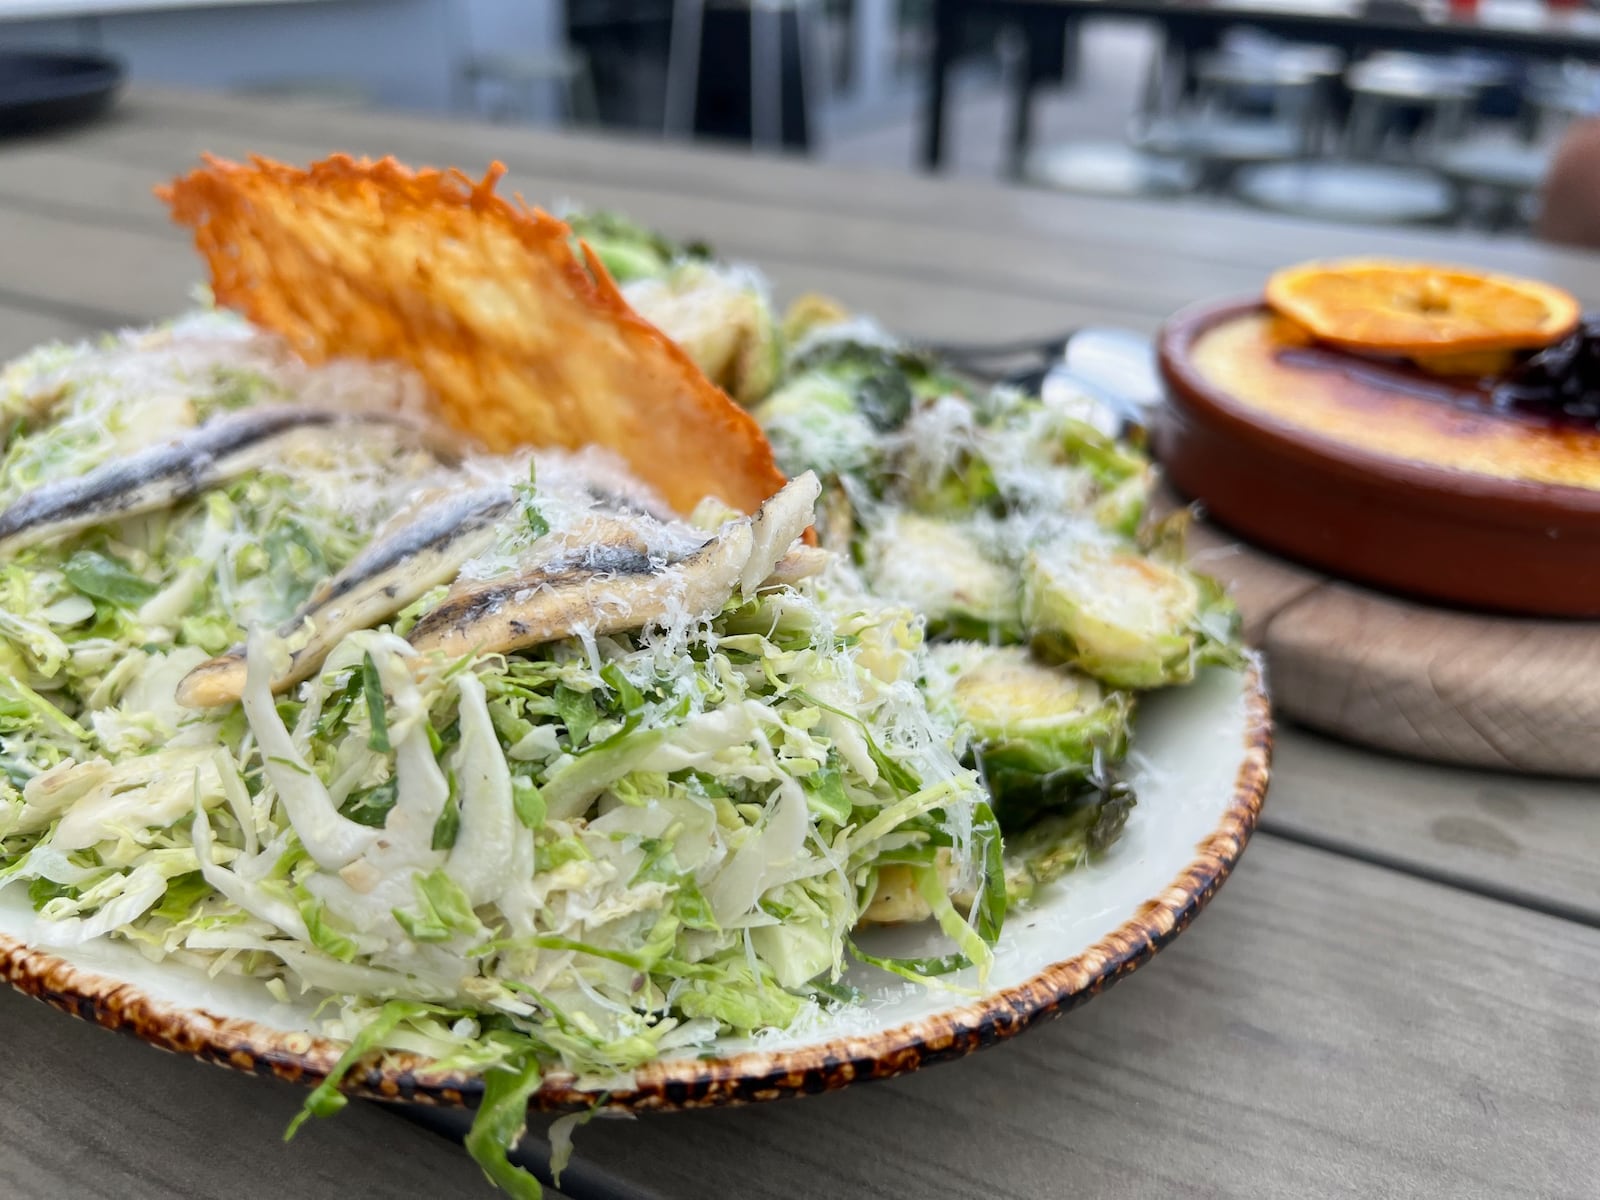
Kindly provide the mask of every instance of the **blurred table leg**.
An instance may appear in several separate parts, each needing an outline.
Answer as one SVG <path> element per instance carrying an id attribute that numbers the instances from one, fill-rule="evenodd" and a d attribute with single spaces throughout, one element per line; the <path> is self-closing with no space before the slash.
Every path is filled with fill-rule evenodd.
<path id="1" fill-rule="evenodd" d="M 967 9 L 967 0 L 936 0 L 934 11 L 934 45 L 929 64 L 923 128 L 922 164 L 928 171 L 937 171 L 942 164 L 944 123 L 949 72 L 959 52 L 959 43 Z"/>
<path id="2" fill-rule="evenodd" d="M 852 46 L 850 53 L 852 100 L 863 110 L 882 101 L 889 93 L 897 25 L 897 5 L 895 0 L 856 0 L 852 6 L 851 31 Z"/>
<path id="3" fill-rule="evenodd" d="M 1013 86 L 1007 158 L 1005 162 L 1005 176 L 1013 180 L 1021 178 L 1023 167 L 1032 138 L 1033 98 L 1039 83 L 1048 78 L 1060 78 L 1065 68 L 1066 17 L 1043 7 L 1030 7 L 1019 11 L 1019 21 L 1026 43 L 1022 65 Z"/>

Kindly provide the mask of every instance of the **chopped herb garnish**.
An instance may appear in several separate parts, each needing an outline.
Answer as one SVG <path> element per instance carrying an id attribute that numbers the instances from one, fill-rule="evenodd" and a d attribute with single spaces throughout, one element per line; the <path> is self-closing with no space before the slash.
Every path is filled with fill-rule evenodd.
<path id="1" fill-rule="evenodd" d="M 398 794 L 398 782 L 394 777 L 377 785 L 352 792 L 339 809 L 342 816 L 361 824 L 375 828 L 381 828 L 385 826 L 389 812 L 395 805 Z"/>
<path id="2" fill-rule="evenodd" d="M 371 653 L 367 652 L 363 656 L 361 673 L 364 695 L 370 721 L 369 748 L 375 751 L 387 753 L 391 750 L 387 729 L 387 717 L 384 693 L 380 676 Z"/>
<path id="3" fill-rule="evenodd" d="M 61 571 L 76 590 L 87 596 L 127 608 L 137 607 L 156 594 L 158 587 L 136 574 L 128 564 L 110 555 L 90 550 L 80 550 L 72 555 L 61 567 Z"/>

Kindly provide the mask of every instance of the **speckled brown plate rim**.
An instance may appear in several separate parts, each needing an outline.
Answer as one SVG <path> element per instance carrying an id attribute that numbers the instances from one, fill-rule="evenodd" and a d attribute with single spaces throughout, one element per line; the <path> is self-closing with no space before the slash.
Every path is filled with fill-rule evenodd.
<path id="1" fill-rule="evenodd" d="M 750 1051 L 719 1059 L 674 1059 L 648 1064 L 636 1073 L 630 1086 L 610 1090 L 607 1106 L 620 1109 L 680 1109 L 759 1101 L 835 1089 L 856 1081 L 892 1077 L 993 1044 L 1079 1006 L 1139 967 L 1189 924 L 1228 876 L 1256 826 L 1267 787 L 1271 753 L 1270 707 L 1259 660 L 1253 660 L 1244 680 L 1246 712 L 1243 757 L 1228 807 L 1216 829 L 1196 847 L 1196 857 L 1159 894 L 1144 902 L 1136 915 L 1082 953 L 980 1001 L 868 1036 L 840 1038 L 813 1046 L 770 1051 Z M 131 985 L 106 978 L 0 934 L 0 974 L 17 989 L 66 1012 L 108 1028 L 131 1033 L 159 1048 L 247 1072 L 313 1084 L 323 1079 L 344 1049 L 338 1042 L 158 1001 Z M 393 1052 L 376 1065 L 350 1073 L 343 1088 L 352 1095 L 446 1106 L 472 1105 L 481 1093 L 481 1081 L 468 1073 L 427 1071 L 427 1059 Z M 531 1100 L 532 1107 L 548 1110 L 588 1107 L 597 1098 L 566 1075 L 551 1074 Z"/>

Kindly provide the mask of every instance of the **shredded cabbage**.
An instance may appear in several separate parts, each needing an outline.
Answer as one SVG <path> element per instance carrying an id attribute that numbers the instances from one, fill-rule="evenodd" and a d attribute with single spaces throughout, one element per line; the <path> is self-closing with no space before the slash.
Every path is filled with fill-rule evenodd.
<path id="1" fill-rule="evenodd" d="M 154 513 L 109 522 L 0 557 L 0 886 L 26 887 L 38 913 L 34 941 L 59 947 L 121 937 L 149 956 L 257 980 L 274 995 L 322 1002 L 325 1030 L 351 1048 L 307 1103 L 306 1115 L 336 1111 L 339 1081 L 368 1053 L 408 1048 L 484 1072 L 486 1092 L 469 1145 L 492 1179 L 519 1195 L 537 1190 L 505 1157 L 541 1077 L 556 1066 L 604 1082 L 665 1053 L 695 1053 L 726 1035 L 777 1031 L 839 994 L 851 935 L 876 890 L 881 856 L 944 858 L 950 870 L 922 880 L 955 961 L 987 966 L 999 919 L 968 923 L 974 893 L 1003 915 L 1004 884 L 983 838 L 984 787 L 957 759 L 952 726 L 922 696 L 922 630 L 914 611 L 867 597 L 845 567 L 798 586 L 759 586 L 798 525 L 744 534 L 758 563 L 710 620 L 684 612 L 627 634 L 575 636 L 517 653 L 451 660 L 420 654 L 395 631 L 440 601 L 431 593 L 390 625 L 345 636 L 307 682 L 274 696 L 274 671 L 312 632 L 274 630 L 395 513 L 451 479 L 527 479 L 527 458 L 442 465 L 379 433 L 355 445 L 292 438 L 248 474 Z M 389 382 L 343 366 L 334 380 L 289 365 L 268 340 L 219 319 L 82 348 L 41 352 L 9 369 L 0 383 L 0 410 L 11 418 L 0 462 L 0 508 L 35 485 L 74 476 L 222 409 L 337 392 L 338 403 L 378 403 Z M 547 455 L 489 550 L 462 570 L 467 579 L 496 578 L 550 539 L 571 537 L 605 494 L 637 497 L 637 486 L 591 456 Z M 243 702 L 219 709 L 185 710 L 172 697 L 178 681 L 205 658 L 242 642 L 249 652 Z M 703 528 L 640 518 L 636 535 L 661 559 L 706 541 Z"/>

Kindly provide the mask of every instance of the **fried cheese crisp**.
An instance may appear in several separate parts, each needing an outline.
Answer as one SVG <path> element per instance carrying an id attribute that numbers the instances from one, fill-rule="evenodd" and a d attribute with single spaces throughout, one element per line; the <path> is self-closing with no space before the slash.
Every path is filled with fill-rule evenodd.
<path id="1" fill-rule="evenodd" d="M 709 495 L 751 513 L 786 482 L 756 421 L 709 381 L 678 346 L 630 308 L 595 254 L 554 217 L 494 191 L 506 168 L 495 162 L 478 183 L 456 170 L 410 170 L 390 157 L 377 162 L 336 155 L 303 170 L 256 156 L 244 165 L 207 156 L 204 166 L 158 190 L 176 222 L 189 227 L 208 265 L 215 300 L 283 337 L 311 364 L 339 357 L 400 360 L 415 368 L 428 383 L 445 418 L 496 452 L 527 445 L 575 448 L 593 444 L 611 448 L 681 513 Z"/>

